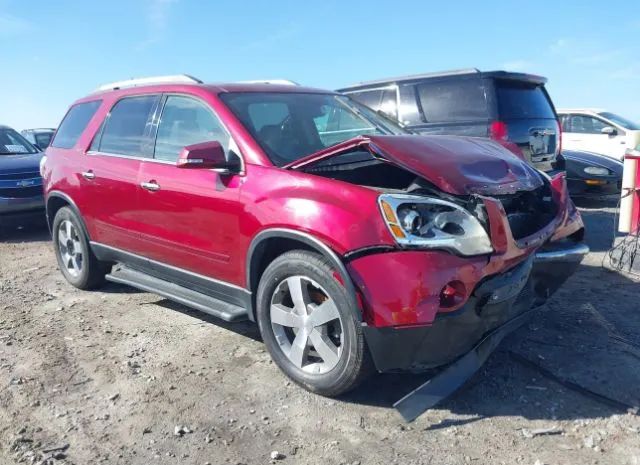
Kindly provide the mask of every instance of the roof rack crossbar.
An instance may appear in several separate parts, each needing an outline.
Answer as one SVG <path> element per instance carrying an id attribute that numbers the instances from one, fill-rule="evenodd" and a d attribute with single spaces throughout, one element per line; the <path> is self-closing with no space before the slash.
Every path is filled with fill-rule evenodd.
<path id="1" fill-rule="evenodd" d="M 110 90 L 147 85 L 171 83 L 196 84 L 202 84 L 202 81 L 192 76 L 185 74 L 181 74 L 179 75 L 174 75 L 158 76 L 142 78 L 138 78 L 114 82 L 102 85 L 96 89 L 96 92 Z"/>

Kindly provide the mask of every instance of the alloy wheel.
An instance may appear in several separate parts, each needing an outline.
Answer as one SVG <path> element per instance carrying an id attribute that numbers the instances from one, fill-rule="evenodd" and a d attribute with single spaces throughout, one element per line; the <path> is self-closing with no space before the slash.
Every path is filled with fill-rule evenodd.
<path id="1" fill-rule="evenodd" d="M 72 222 L 68 220 L 63 220 L 60 224 L 58 230 L 58 246 L 63 265 L 68 273 L 73 277 L 78 277 L 82 270 L 84 260 L 84 256 L 80 239 L 76 228 Z"/>
<path id="2" fill-rule="evenodd" d="M 323 374 L 333 370 L 340 360 L 344 344 L 343 324 L 337 306 L 329 294 L 313 280 L 305 276 L 291 276 L 279 283 L 271 297 L 270 315 L 271 325 L 277 342 L 285 356 L 298 368 L 310 374 Z"/>

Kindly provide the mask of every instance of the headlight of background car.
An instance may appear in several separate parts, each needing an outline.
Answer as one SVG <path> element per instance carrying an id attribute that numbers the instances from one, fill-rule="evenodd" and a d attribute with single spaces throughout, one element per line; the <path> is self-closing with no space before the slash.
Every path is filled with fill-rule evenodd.
<path id="1" fill-rule="evenodd" d="M 379 197 L 379 202 L 383 216 L 392 234 L 399 245 L 410 248 L 441 249 L 450 250 L 465 256 L 481 255 L 491 253 L 493 249 L 487 233 L 480 222 L 469 212 L 456 204 L 443 200 L 425 197 L 402 194 L 384 194 Z"/>
<path id="2" fill-rule="evenodd" d="M 584 172 L 591 175 L 602 176 L 606 176 L 610 174 L 609 170 L 605 168 L 601 167 L 593 166 L 589 166 L 584 168 Z"/>

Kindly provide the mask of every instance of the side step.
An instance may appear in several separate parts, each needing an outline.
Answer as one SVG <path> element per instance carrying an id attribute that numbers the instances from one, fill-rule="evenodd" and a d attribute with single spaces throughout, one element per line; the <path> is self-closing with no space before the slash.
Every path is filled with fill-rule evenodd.
<path id="1" fill-rule="evenodd" d="M 236 305 L 228 303 L 165 280 L 157 278 L 121 265 L 120 265 L 109 274 L 105 276 L 107 280 L 113 282 L 128 285 L 144 291 L 156 294 L 229 322 L 233 322 L 246 320 L 248 313 L 246 309 Z"/>

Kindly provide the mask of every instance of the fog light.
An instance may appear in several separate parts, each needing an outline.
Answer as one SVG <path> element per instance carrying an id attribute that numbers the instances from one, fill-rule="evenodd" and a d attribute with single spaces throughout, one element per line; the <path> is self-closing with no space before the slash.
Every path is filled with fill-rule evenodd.
<path id="1" fill-rule="evenodd" d="M 604 180 L 598 180 L 592 179 L 590 180 L 585 180 L 585 183 L 588 185 L 602 185 L 606 184 L 606 181 Z"/>
<path id="2" fill-rule="evenodd" d="M 463 283 L 459 281 L 451 281 L 443 287 L 440 293 L 440 307 L 444 309 L 450 309 L 457 306 L 463 302 L 466 296 L 466 289 Z"/>

